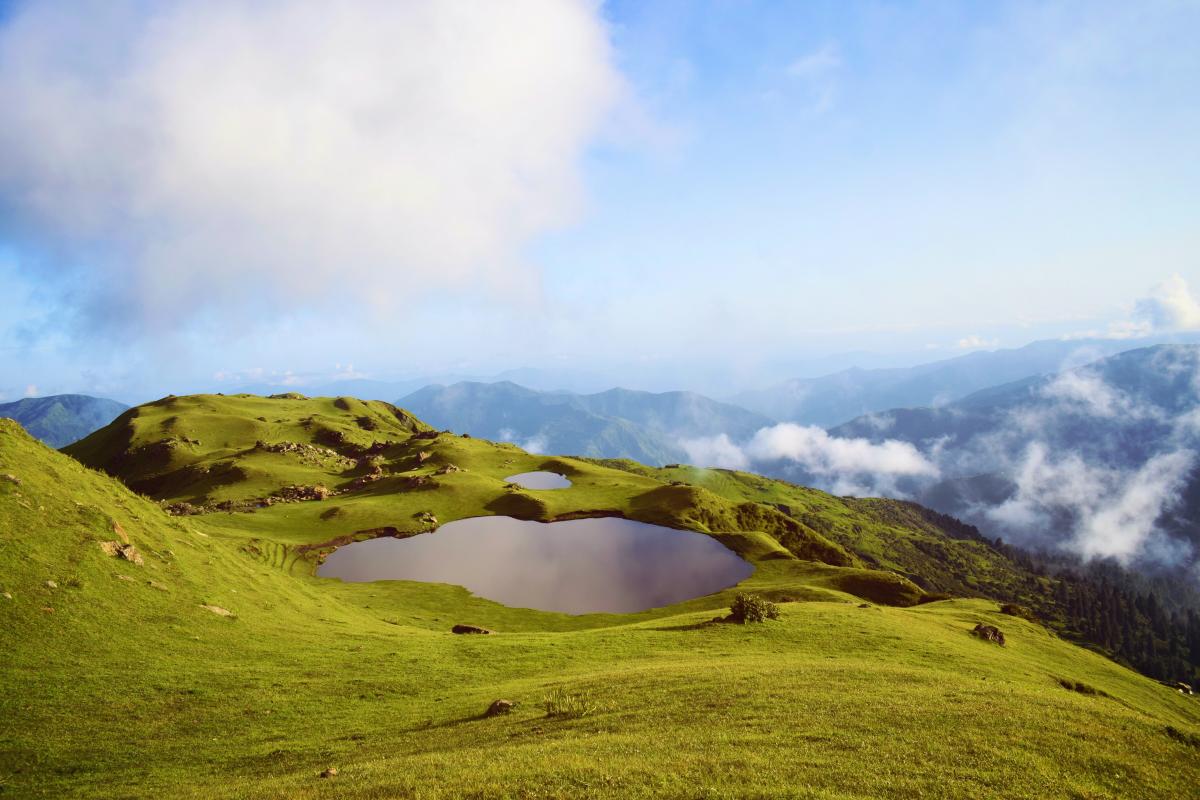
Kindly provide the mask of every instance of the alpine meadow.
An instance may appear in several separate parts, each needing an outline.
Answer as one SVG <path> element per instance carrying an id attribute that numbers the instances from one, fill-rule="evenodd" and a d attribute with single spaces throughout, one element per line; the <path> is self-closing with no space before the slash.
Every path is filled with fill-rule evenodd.
<path id="1" fill-rule="evenodd" d="M 1178 799 L 1200 797 L 1200 299 L 1200 158 L 1200 3 L 1190 0 L 939 3 L 563 0 L 385 2 L 0 0 L 0 585 L 0 798 L 693 799 Z"/>

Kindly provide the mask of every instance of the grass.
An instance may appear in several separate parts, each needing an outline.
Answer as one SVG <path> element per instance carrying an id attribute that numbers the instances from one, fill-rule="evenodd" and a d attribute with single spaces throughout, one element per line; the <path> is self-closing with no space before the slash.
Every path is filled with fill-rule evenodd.
<path id="1" fill-rule="evenodd" d="M 35 442 L 11 423 L 0 421 L 0 472 L 20 481 L 0 480 L 0 592 L 0 675 L 0 797 L 344 798 L 561 797 L 1037 797 L 1192 797 L 1200 786 L 1200 704 L 981 600 L 951 600 L 914 606 L 862 605 L 861 583 L 894 587 L 884 598 L 906 603 L 915 587 L 890 573 L 797 559 L 775 537 L 789 529 L 735 530 L 720 537 L 755 563 L 755 575 L 726 592 L 639 614 L 573 616 L 507 608 L 450 586 L 409 582 L 350 584 L 313 577 L 311 556 L 298 547 L 433 510 L 440 521 L 481 513 L 510 493 L 502 478 L 549 463 L 514 448 L 447 436 L 421 441 L 435 463 L 406 471 L 431 475 L 443 460 L 465 467 L 428 490 L 369 489 L 321 501 L 277 505 L 251 513 L 170 517 L 152 500 Z M 683 522 L 751 520 L 725 490 L 666 495 L 666 508 L 648 509 L 636 501 L 665 485 L 659 477 L 564 459 L 575 486 L 561 492 L 521 492 L 527 508 L 546 518 L 586 510 L 656 513 Z M 756 626 L 707 624 L 740 592 L 752 592 L 781 604 L 781 619 Z M 222 425 L 188 438 L 217 441 L 226 460 L 259 432 L 238 422 L 224 438 Z M 143 567 L 104 554 L 98 542 L 117 539 L 116 522 L 146 560 Z M 1009 643 L 1003 648 L 968 635 L 979 621 L 1001 627 Z M 454 636 L 448 629 L 460 621 L 492 628 L 494 636 Z M 408 466 L 413 441 L 385 453 L 388 468 Z M 251 492 L 294 479 L 264 468 Z M 518 703 L 510 715 L 480 718 L 499 697 Z M 126 447 L 153 445 L 136 431 Z M 587 712 L 546 715 L 550 697 L 555 708 Z M 335 418 L 333 401 L 318 401 Z"/>

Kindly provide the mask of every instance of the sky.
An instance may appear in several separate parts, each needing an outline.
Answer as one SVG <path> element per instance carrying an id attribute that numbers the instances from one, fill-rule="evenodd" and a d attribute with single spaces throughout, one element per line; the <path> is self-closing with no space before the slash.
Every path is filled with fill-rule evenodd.
<path id="1" fill-rule="evenodd" d="M 719 393 L 876 358 L 911 363 L 1056 337 L 1139 335 L 1200 328 L 1200 2 L 831 2 L 514 0 L 505 3 L 352 1 L 330 5 L 276 0 L 0 0 L 0 395 L 7 399 L 72 390 L 136 400 L 247 383 L 497 373 L 518 367 L 603 372 L 636 387 L 646 376 Z"/>

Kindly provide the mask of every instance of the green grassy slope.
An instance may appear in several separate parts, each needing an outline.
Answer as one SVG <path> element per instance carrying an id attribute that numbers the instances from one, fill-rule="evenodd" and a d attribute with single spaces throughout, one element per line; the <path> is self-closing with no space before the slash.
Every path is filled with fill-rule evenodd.
<path id="1" fill-rule="evenodd" d="M 448 519 L 510 504 L 549 517 L 587 509 L 617 508 L 689 522 L 737 523 L 743 503 L 702 490 L 572 460 L 551 464 L 517 450 L 456 437 L 416 440 L 436 456 L 468 469 L 436 477 L 437 487 L 373 494 L 375 481 L 362 494 L 275 505 L 252 512 L 169 517 L 158 504 L 34 441 L 15 425 L 0 420 L 0 477 L 0 515 L 0 791 L 10 796 L 183 797 L 1053 797 L 1190 797 L 1200 782 L 1200 704 L 978 600 L 948 601 L 907 608 L 871 606 L 840 590 L 848 576 L 884 574 L 782 556 L 777 536 L 750 528 L 727 539 L 755 562 L 756 572 L 740 588 L 784 598 L 782 620 L 759 626 L 705 625 L 733 591 L 635 615 L 562 615 L 501 607 L 449 586 L 405 582 L 350 584 L 316 578 L 295 545 L 382 519 L 398 519 L 419 501 Z M 569 471 L 577 486 L 561 492 L 510 492 L 501 478 L 534 465 Z M 590 695 L 595 707 L 582 718 L 548 717 L 540 702 L 554 688 Z M 99 545 L 123 536 L 140 552 L 142 565 L 108 555 Z M 1003 649 L 967 633 L 979 621 L 1000 625 L 1009 638 Z M 460 621 L 500 630 L 494 637 L 458 637 L 447 630 Z M 510 716 L 482 720 L 487 703 L 503 696 L 519 704 Z M 403 465 L 408 452 L 397 448 L 384 467 Z M 1064 689 L 1063 680 L 1093 688 L 1095 695 Z"/>

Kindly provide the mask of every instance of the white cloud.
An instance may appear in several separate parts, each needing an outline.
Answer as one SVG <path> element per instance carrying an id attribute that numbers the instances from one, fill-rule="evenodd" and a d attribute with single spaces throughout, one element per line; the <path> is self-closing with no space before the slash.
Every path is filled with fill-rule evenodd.
<path id="1" fill-rule="evenodd" d="M 1186 281 L 1178 274 L 1174 274 L 1154 288 L 1149 296 L 1138 301 L 1135 307 L 1135 318 L 1149 326 L 1153 330 L 1200 330 L 1200 305 L 1191 293 Z"/>
<path id="2" fill-rule="evenodd" d="M 548 441 L 544 436 L 539 434 L 529 438 L 520 444 L 520 448 L 532 454 L 542 454 L 546 452 L 548 448 Z"/>
<path id="3" fill-rule="evenodd" d="M 1143 553 L 1159 531 L 1155 525 L 1161 514 L 1175 502 L 1195 461 L 1195 452 L 1183 450 L 1155 455 L 1136 470 L 1127 471 L 1089 464 L 1073 452 L 1055 459 L 1044 444 L 1036 442 L 1028 446 L 1013 476 L 1018 488 L 1014 496 L 1001 505 L 987 511 L 986 516 L 1012 530 L 1022 531 L 1026 537 L 1034 538 L 1056 525 L 1056 515 L 1065 511 L 1073 517 L 1071 538 L 1060 542 L 1086 558 L 1111 557 L 1126 562 Z"/>
<path id="4" fill-rule="evenodd" d="M 999 339 L 985 339 L 978 335 L 971 335 L 957 340 L 957 347 L 960 349 L 974 349 L 995 348 L 999 346 Z"/>
<path id="5" fill-rule="evenodd" d="M 840 68 L 842 61 L 839 47 L 834 43 L 826 43 L 794 60 L 787 68 L 788 75 L 802 79 L 811 79 L 823 77 Z"/>
<path id="6" fill-rule="evenodd" d="M 837 44 L 832 42 L 824 44 L 790 63 L 786 69 L 788 76 L 802 84 L 810 96 L 812 113 L 821 114 L 832 106 L 836 91 L 836 75 L 842 64 L 840 49 Z"/>
<path id="7" fill-rule="evenodd" d="M 843 438 L 830 436 L 825 430 L 816 426 L 802 426 L 791 423 L 784 423 L 772 427 L 760 429 L 745 448 L 752 459 L 761 461 L 780 460 L 792 461 L 817 474 L 854 473 L 871 473 L 902 476 L 917 476 L 932 477 L 938 474 L 938 469 L 911 444 L 890 439 L 876 445 L 864 438 Z"/>
<path id="8" fill-rule="evenodd" d="M 34 384 L 30 384 L 25 387 L 24 392 L 24 396 L 28 398 L 31 397 L 36 397 L 39 393 L 38 387 Z"/>
<path id="9" fill-rule="evenodd" d="M 686 452 L 690 463 L 701 466 L 743 470 L 750 466 L 749 459 L 741 447 L 732 441 L 728 435 L 722 433 L 716 436 L 681 440 L 681 445 Z"/>
<path id="10" fill-rule="evenodd" d="M 1129 419 L 1158 416 L 1157 409 L 1147 404 L 1139 404 L 1125 392 L 1107 383 L 1101 376 L 1085 368 L 1062 372 L 1041 389 L 1040 393 L 1044 398 L 1061 403 L 1056 407 L 1050 407 L 1050 411 L 1066 411 L 1104 419 L 1113 419 L 1119 416 Z"/>
<path id="11" fill-rule="evenodd" d="M 435 287 L 480 285 L 515 295 L 535 278 L 520 262 L 520 249 L 532 237 L 570 220 L 580 207 L 578 159 L 624 91 L 597 4 L 584 0 L 516 0 L 504 3 L 351 1 L 336 4 L 239 0 L 80 0 L 19 6 L 0 31 L 0 202 L 12 208 L 25 245 L 53 247 L 60 260 L 85 264 L 93 319 L 176 324 L 180 317 L 228 307 L 262 310 L 263 305 L 328 307 L 349 301 L 364 309 L 387 309 Z"/>
<path id="12" fill-rule="evenodd" d="M 937 477 L 937 467 L 909 443 L 892 440 L 875 444 L 866 439 L 833 437 L 819 427 L 783 423 L 760 429 L 745 445 L 738 445 L 725 435 L 681 441 L 692 463 L 702 466 L 715 466 L 736 469 L 745 469 L 756 463 L 786 461 L 811 474 L 841 481 L 853 481 L 855 476 L 900 477 Z M 854 487 L 861 487 L 863 483 L 856 481 Z"/>

